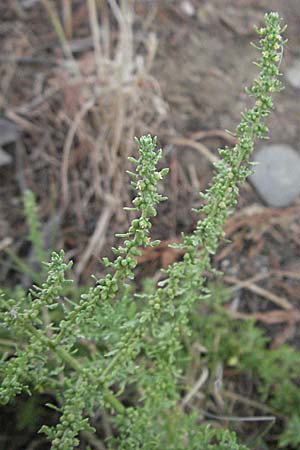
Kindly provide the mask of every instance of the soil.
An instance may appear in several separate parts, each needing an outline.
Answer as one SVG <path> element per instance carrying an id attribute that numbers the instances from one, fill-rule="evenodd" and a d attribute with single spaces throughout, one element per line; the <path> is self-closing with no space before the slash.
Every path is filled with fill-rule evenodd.
<path id="1" fill-rule="evenodd" d="M 257 58 L 257 51 L 248 43 L 256 39 L 252 24 L 261 24 L 264 14 L 270 7 L 281 14 L 288 27 L 285 34 L 288 40 L 281 65 L 285 90 L 276 97 L 276 111 L 268 122 L 271 143 L 286 143 L 300 152 L 300 113 L 299 90 L 289 85 L 284 75 L 295 60 L 300 58 L 299 36 L 300 0 L 231 0 L 149 1 L 135 2 L 135 33 L 143 37 L 155 32 L 159 43 L 151 74 L 158 82 L 161 102 L 166 111 L 163 120 L 147 128 L 159 136 L 159 143 L 165 150 L 163 164 L 170 166 L 170 174 L 161 189 L 170 199 L 160 207 L 158 217 L 154 219 L 153 237 L 164 241 L 155 254 L 143 254 L 140 272 L 143 276 L 155 274 L 160 267 L 180 258 L 180 254 L 169 250 L 165 243 L 180 238 L 180 231 L 191 232 L 197 218 L 190 208 L 201 205 L 197 191 L 207 188 L 212 175 L 212 165 L 203 148 L 212 156 L 216 156 L 218 147 L 230 144 L 230 138 L 223 130 L 234 130 L 242 112 L 250 103 L 243 86 L 249 85 L 257 73 L 257 67 L 251 62 Z M 24 8 L 29 2 L 19 0 L 0 7 L 0 115 L 17 123 L 24 135 L 20 143 L 11 145 L 10 151 L 14 154 L 14 164 L 0 168 L 0 250 L 10 248 L 27 262 L 32 256 L 26 237 L 26 227 L 23 210 L 24 184 L 36 192 L 42 223 L 46 224 L 61 211 L 61 187 L 58 183 L 57 173 L 60 169 L 62 148 L 68 128 L 65 121 L 61 98 L 54 93 L 44 100 L 37 112 L 26 113 L 26 108 L 50 87 L 48 81 L 56 70 L 52 63 L 61 53 L 59 44 L 39 0 L 30 8 Z M 237 211 L 227 224 L 226 231 L 231 243 L 221 246 L 219 255 L 215 259 L 215 266 L 223 271 L 228 286 L 236 286 L 234 309 L 244 314 L 262 314 L 278 309 L 285 312 L 299 308 L 300 263 L 299 258 L 300 244 L 299 199 L 288 208 L 275 210 L 265 206 L 251 185 L 242 188 Z M 66 248 L 68 256 L 78 261 L 95 228 L 102 206 L 96 199 L 85 209 L 80 217 L 72 210 L 67 210 L 57 222 L 59 232 L 54 246 Z M 287 342 L 297 348 L 300 341 L 300 328 L 291 315 L 287 317 L 283 313 L 282 320 L 271 326 L 264 315 L 260 321 L 270 334 L 274 347 Z M 110 220 L 101 254 L 108 255 L 115 240 L 113 234 L 126 228 L 128 216 L 115 214 Z M 1 256 L 0 281 L 7 284 L 24 281 L 14 268 L 11 258 L 3 251 Z M 78 33 L 75 38 L 85 38 L 87 16 L 83 0 L 74 1 L 77 13 Z M 78 282 L 89 283 L 91 273 L 101 273 L 97 254 L 93 254 Z M 181 139 L 188 139 L 199 144 L 197 150 L 185 142 Z M 240 280 L 250 280 L 246 288 L 238 288 Z M 85 172 L 81 174 L 88 187 L 89 174 Z M 266 277 L 257 281 L 252 277 L 266 273 Z"/>
<path id="2" fill-rule="evenodd" d="M 270 9 L 270 1 L 237 0 L 233 1 L 216 0 L 204 2 L 187 2 L 195 8 L 193 16 L 187 16 L 182 10 L 182 2 L 178 2 L 171 7 L 166 4 L 158 8 L 155 24 L 160 44 L 155 69 L 155 74 L 160 83 L 164 98 L 169 106 L 167 140 L 171 134 L 187 138 L 203 134 L 202 143 L 216 156 L 218 147 L 228 143 L 218 136 L 218 132 L 210 134 L 212 130 L 234 130 L 241 114 L 251 103 L 243 88 L 250 85 L 257 72 L 257 68 L 252 62 L 257 58 L 257 51 L 248 44 L 256 38 L 252 25 L 262 23 L 264 13 Z M 299 199 L 289 208 L 274 210 L 266 206 L 249 183 L 242 191 L 237 212 L 231 220 L 234 232 L 228 223 L 227 235 L 232 240 L 215 259 L 217 267 L 224 271 L 225 275 L 233 276 L 237 279 L 250 279 L 259 273 L 283 270 L 293 272 L 294 280 L 281 281 L 270 276 L 259 284 L 271 292 L 286 295 L 293 306 L 298 307 L 297 283 L 295 278 L 299 278 Z M 270 131 L 270 143 L 287 143 L 300 152 L 299 142 L 300 134 L 299 120 L 300 106 L 297 89 L 290 86 L 285 79 L 285 72 L 299 56 L 299 49 L 297 45 L 297 31 L 300 15 L 300 3 L 294 0 L 284 2 L 272 1 L 272 9 L 280 12 L 288 26 L 285 36 L 288 40 L 281 67 L 285 89 L 276 97 L 276 109 L 268 123 Z M 171 146 L 171 182 L 170 197 L 176 197 L 176 203 L 173 207 L 173 216 L 168 228 L 176 236 L 182 231 L 190 230 L 195 222 L 195 218 L 190 211 L 192 207 L 199 204 L 195 191 L 208 185 L 212 175 L 212 166 L 206 157 L 188 146 Z M 272 309 L 270 300 L 242 290 L 238 296 L 241 308 L 254 312 Z M 281 342 L 286 339 L 298 347 L 299 329 L 293 326 L 293 332 L 277 339 Z M 269 331 L 276 336 L 274 328 Z M 172 178 L 172 167 L 176 171 Z M 258 148 L 263 143 L 256 143 Z"/>

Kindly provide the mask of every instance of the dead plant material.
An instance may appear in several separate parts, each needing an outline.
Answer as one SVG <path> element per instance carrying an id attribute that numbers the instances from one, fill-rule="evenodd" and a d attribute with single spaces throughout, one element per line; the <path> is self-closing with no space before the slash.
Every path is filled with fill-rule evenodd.
<path id="1" fill-rule="evenodd" d="M 285 270 L 277 270 L 272 272 L 274 273 L 274 274 L 281 277 L 286 278 L 290 278 L 295 280 L 299 280 L 300 282 L 300 272 L 291 271 Z"/>
<path id="2" fill-rule="evenodd" d="M 105 237 L 108 226 L 114 210 L 114 206 L 112 202 L 111 204 L 104 209 L 97 222 L 95 230 L 93 234 L 90 238 L 87 246 L 83 253 L 80 257 L 75 269 L 75 273 L 78 278 L 81 275 L 85 268 L 92 254 L 96 255 L 100 254 L 103 245 L 105 241 Z"/>
<path id="3" fill-rule="evenodd" d="M 296 325 L 298 321 L 289 321 L 282 331 L 277 334 L 273 340 L 271 346 L 272 349 L 280 347 L 286 343 L 288 341 L 293 341 L 294 338 L 296 333 Z"/>
<path id="4" fill-rule="evenodd" d="M 69 46 L 69 44 L 62 26 L 59 19 L 58 14 L 51 0 L 41 0 L 42 3 L 51 21 L 53 28 L 55 31 L 58 37 L 63 49 L 65 55 L 68 60 L 73 61 L 73 56 Z M 64 13 L 66 9 L 64 6 Z"/>
<path id="5" fill-rule="evenodd" d="M 294 223 L 298 220 L 300 208 L 296 206 L 284 209 L 272 209 L 256 204 L 238 210 L 227 222 L 225 229 L 225 238 L 232 238 L 231 244 L 223 248 L 215 258 L 215 262 L 220 262 L 236 252 L 242 253 L 246 242 L 248 247 L 248 257 L 253 259 L 260 255 L 270 239 L 282 246 L 286 240 L 286 231 L 291 229 Z M 289 239 L 296 242 L 299 234 L 297 229 L 293 229 L 289 234 Z M 280 268 L 279 256 L 273 255 L 272 265 L 275 270 Z"/>
<path id="6" fill-rule="evenodd" d="M 64 0 L 62 1 L 63 9 L 63 23 L 64 27 L 65 35 L 68 40 L 72 38 L 73 33 L 73 29 L 72 10 L 72 0 Z"/>
<path id="7" fill-rule="evenodd" d="M 234 286 L 229 289 L 231 293 L 232 292 L 235 292 L 246 287 L 250 284 L 253 283 L 255 283 L 271 276 L 270 275 L 267 271 L 266 273 L 258 274 L 253 277 L 249 278 L 246 280 L 238 280 L 232 277 L 231 276 L 230 282 L 234 282 Z"/>
<path id="8" fill-rule="evenodd" d="M 213 164 L 218 161 L 218 157 L 213 154 L 205 145 L 194 140 L 186 138 L 176 138 L 172 140 L 171 139 L 171 144 L 179 146 L 188 147 L 190 147 L 196 150 L 210 162 Z"/>
<path id="9" fill-rule="evenodd" d="M 293 308 L 286 298 L 282 297 L 271 292 L 259 286 L 253 282 L 249 281 L 249 280 L 242 283 L 234 277 L 224 276 L 224 281 L 237 285 L 238 285 L 240 289 L 241 287 L 250 291 L 260 296 L 261 296 L 275 304 L 286 310 L 292 310 Z"/>
<path id="10" fill-rule="evenodd" d="M 152 248 L 141 249 L 142 255 L 135 258 L 138 263 L 143 263 L 158 260 L 160 261 L 160 267 L 165 269 L 171 264 L 177 260 L 181 255 L 185 253 L 185 250 L 176 249 L 169 247 L 169 245 L 181 242 L 181 239 L 177 238 L 173 238 L 163 241 L 158 245 Z"/>
<path id="11" fill-rule="evenodd" d="M 94 105 L 94 101 L 95 100 L 91 99 L 85 103 L 76 115 L 74 120 L 69 130 L 64 144 L 62 161 L 61 176 L 62 193 L 63 197 L 63 202 L 66 206 L 68 204 L 69 194 L 68 171 L 69 161 L 71 150 L 73 143 L 77 130 L 81 123 L 84 117 L 88 112 Z"/>
<path id="12" fill-rule="evenodd" d="M 237 139 L 226 131 L 219 129 L 211 129 L 213 130 L 201 131 L 194 132 L 190 135 L 190 139 L 195 140 L 200 140 L 204 139 L 217 137 L 222 139 L 230 145 L 236 145 L 237 141 Z"/>
<path id="13" fill-rule="evenodd" d="M 0 241 L 0 252 L 4 250 L 11 245 L 13 241 L 12 238 L 8 237 L 6 237 Z"/>
<path id="14" fill-rule="evenodd" d="M 234 402 L 238 402 L 252 408 L 264 411 L 272 414 L 278 416 L 276 417 L 285 418 L 285 416 L 281 416 L 279 413 L 268 406 L 255 400 L 246 397 L 230 391 L 225 389 L 223 389 L 223 395 L 227 398 L 234 401 Z"/>
<path id="15" fill-rule="evenodd" d="M 285 328 L 280 332 L 276 335 L 271 344 L 271 348 L 277 348 L 285 344 L 289 340 L 293 339 L 296 329 L 295 325 L 300 322 L 300 311 L 297 309 L 292 309 L 287 311 L 279 310 L 273 310 L 266 312 L 258 312 L 250 314 L 234 311 L 229 308 L 226 308 L 231 317 L 240 320 L 253 320 L 268 325 L 287 324 Z"/>
<path id="16" fill-rule="evenodd" d="M 209 371 L 208 371 L 207 367 L 204 367 L 201 374 L 199 378 L 186 395 L 185 395 L 181 401 L 181 406 L 182 408 L 186 406 L 191 400 L 200 390 L 207 380 L 209 375 Z"/>
<path id="17" fill-rule="evenodd" d="M 166 117 L 167 107 L 162 97 L 159 84 L 151 73 L 158 43 L 154 34 L 133 34 L 133 28 L 139 20 L 134 13 L 134 3 L 130 0 L 85 0 L 81 2 L 41 0 L 42 9 L 48 14 L 48 27 L 39 27 L 40 14 L 39 9 L 33 11 L 34 36 L 38 36 L 36 46 L 24 44 L 13 62 L 3 62 L 8 76 L 6 85 L 2 76 L 1 94 L 6 92 L 22 58 L 40 58 L 45 44 L 51 64 L 37 66 L 35 85 L 25 98 L 5 111 L 7 117 L 15 121 L 27 134 L 25 158 L 31 157 L 26 174 L 30 182 L 29 188 L 38 191 L 40 201 L 51 198 L 56 205 L 63 204 L 66 211 L 66 222 L 61 226 L 66 229 L 76 229 L 74 243 L 79 260 L 78 275 L 85 272 L 84 264 L 88 265 L 92 255 L 102 246 L 94 244 L 92 252 L 90 246 L 98 232 L 99 218 L 107 208 L 107 198 L 116 198 L 119 204 L 113 202 L 108 217 L 114 216 L 117 222 L 116 231 L 120 223 L 126 227 L 127 215 L 120 209 L 130 202 L 130 192 L 124 168 L 127 164 L 127 157 L 135 152 L 134 137 L 149 132 L 157 134 L 161 123 Z M 73 241 L 63 232 L 65 241 L 59 243 L 68 251 L 72 251 L 65 243 Z M 108 230 L 107 221 L 101 232 Z M 26 27 L 22 36 L 26 36 Z M 29 37 L 32 31 L 27 29 Z M 24 70 L 33 70 L 26 66 Z M 43 163 L 43 171 L 39 168 Z"/>
<path id="18" fill-rule="evenodd" d="M 75 79 L 77 86 L 72 86 L 72 73 L 68 74 L 64 68 L 59 70 L 57 84 L 62 76 L 66 81 L 66 95 L 69 88 L 71 93 L 65 97 L 65 115 L 69 122 L 69 131 L 64 145 L 62 179 L 64 202 L 72 202 L 73 181 L 72 172 L 86 166 L 84 170 L 88 170 L 89 186 L 98 202 L 103 205 L 103 199 L 109 195 L 119 199 L 118 208 L 129 200 L 129 195 L 124 189 L 124 168 L 128 157 L 132 152 L 134 136 L 140 134 L 147 124 L 152 128 L 157 117 L 161 120 L 166 110 L 156 81 L 149 73 L 151 66 L 141 55 L 135 55 L 132 28 L 134 19 L 131 1 L 122 0 L 119 5 L 113 1 L 108 2 L 110 9 L 101 2 L 97 3 L 93 0 L 88 0 L 89 22 L 93 40 L 94 51 L 85 53 L 78 59 L 79 75 Z M 90 241 L 80 259 L 77 275 L 84 271 L 83 263 L 87 264 L 91 251 L 90 245 L 98 234 L 97 225 Z M 82 150 L 83 158 L 81 164 L 72 162 L 72 157 L 80 148 L 88 146 L 88 151 Z M 153 61 L 154 45 L 150 49 L 151 57 L 149 61 Z M 117 23 L 118 29 L 110 23 L 113 19 Z M 68 178 L 68 166 L 71 176 Z M 93 245 L 93 251 L 99 247 Z M 124 221 L 124 214 L 120 220 Z"/>
<path id="19" fill-rule="evenodd" d="M 228 220 L 225 231 L 226 233 L 226 237 L 229 237 L 239 229 L 245 226 L 255 225 L 255 229 L 260 224 L 267 224 L 271 227 L 277 224 L 282 225 L 294 222 L 295 216 L 299 218 L 300 206 L 295 206 L 284 209 L 277 209 L 269 208 L 259 205 L 255 204 L 248 207 L 246 207 L 237 212 L 233 217 Z"/>
<path id="20" fill-rule="evenodd" d="M 291 309 L 288 311 L 278 310 L 274 310 L 266 312 L 261 312 L 253 313 L 249 314 L 230 310 L 229 308 L 225 308 L 233 318 L 247 320 L 253 320 L 261 322 L 270 325 L 278 324 L 283 323 L 295 324 L 295 323 L 300 321 L 300 311 L 295 309 Z"/>

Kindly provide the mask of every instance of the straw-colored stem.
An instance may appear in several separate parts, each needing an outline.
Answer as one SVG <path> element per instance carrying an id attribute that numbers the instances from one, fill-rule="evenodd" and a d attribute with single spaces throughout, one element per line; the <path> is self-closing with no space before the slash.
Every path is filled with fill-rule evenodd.
<path id="1" fill-rule="evenodd" d="M 102 52 L 100 39 L 101 39 L 99 24 L 96 4 L 95 0 L 87 0 L 87 2 L 89 13 L 89 18 L 93 41 L 95 57 L 95 63 L 98 77 L 101 78 L 102 68 Z"/>
<path id="2" fill-rule="evenodd" d="M 63 28 L 61 24 L 57 13 L 54 6 L 53 5 L 50 1 L 51 0 L 42 0 L 42 4 L 43 4 L 49 16 L 52 25 L 54 30 L 55 31 L 60 42 L 64 53 L 65 57 L 70 60 L 73 61 L 73 56 L 69 45 Z"/>
<path id="3" fill-rule="evenodd" d="M 72 39 L 73 33 L 72 14 L 72 0 L 62 0 L 63 8 L 63 19 L 65 34 L 67 38 L 68 39 Z"/>

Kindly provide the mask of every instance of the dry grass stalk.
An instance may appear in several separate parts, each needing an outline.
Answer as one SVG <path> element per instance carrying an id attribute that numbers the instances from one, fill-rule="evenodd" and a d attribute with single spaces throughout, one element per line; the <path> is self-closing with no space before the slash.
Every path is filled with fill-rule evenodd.
<path id="1" fill-rule="evenodd" d="M 79 178 L 81 186 L 77 192 L 83 198 L 87 191 L 92 202 L 97 201 L 96 211 L 99 218 L 95 220 L 95 205 L 92 211 L 92 221 L 95 227 L 90 240 L 80 250 L 81 255 L 77 276 L 83 272 L 93 252 L 98 255 L 99 246 L 90 245 L 97 232 L 97 223 L 101 222 L 102 213 L 100 206 L 106 210 L 106 199 L 112 196 L 118 200 L 114 207 L 119 215 L 117 219 L 124 220 L 124 213 L 120 212 L 120 206 L 128 202 L 129 195 L 124 188 L 124 168 L 127 158 L 132 151 L 134 136 L 150 130 L 155 132 L 155 128 L 164 117 L 165 109 L 156 80 L 149 74 L 156 50 L 156 40 L 152 35 L 146 45 L 148 54 L 144 55 L 136 55 L 132 29 L 134 18 L 133 2 L 129 0 L 116 1 L 86 0 L 88 19 L 93 41 L 93 51 L 83 53 L 76 61 L 78 70 L 74 79 L 73 67 L 63 64 L 55 73 L 52 84 L 60 87 L 64 85 L 62 92 L 64 96 L 60 117 L 69 128 L 63 147 L 61 177 L 62 195 L 65 206 L 72 210 L 74 195 L 73 185 Z M 62 46 L 66 41 L 66 35 L 57 23 L 58 19 L 51 8 L 48 0 L 42 0 L 47 6 L 56 31 L 59 35 Z M 63 47 L 65 55 L 70 60 L 69 52 Z M 91 219 L 90 212 L 86 211 L 87 220 Z M 102 231 L 104 233 L 110 222 Z M 87 205 L 88 210 L 93 206 Z"/>
<path id="2" fill-rule="evenodd" d="M 73 61 L 73 56 L 68 43 L 64 30 L 60 22 L 58 15 L 54 6 L 51 2 L 50 0 L 42 0 L 42 3 L 45 9 L 48 14 L 51 21 L 52 26 L 56 33 L 60 42 L 66 58 L 70 60 L 71 61 Z"/>
<path id="3" fill-rule="evenodd" d="M 88 5 L 90 25 L 93 39 L 94 50 L 95 54 L 95 63 L 97 70 L 97 74 L 99 78 L 101 78 L 102 72 L 101 67 L 102 69 L 102 62 L 103 58 L 102 54 L 100 38 L 101 38 L 99 24 L 96 4 L 95 0 L 87 0 L 87 5 Z"/>
<path id="4" fill-rule="evenodd" d="M 72 10 L 72 0 L 62 0 L 63 10 L 63 19 L 65 34 L 67 38 L 67 39 L 71 39 L 73 34 L 73 29 Z"/>
<path id="5" fill-rule="evenodd" d="M 53 52 L 53 57 L 49 58 L 39 54 L 29 30 L 25 27 L 20 38 L 24 40 L 16 60 L 4 61 L 1 66 L 2 80 L 0 84 L 0 104 L 4 104 L 7 91 L 24 55 L 34 64 L 38 60 L 46 63 L 37 66 L 34 89 L 26 92 L 25 100 L 6 110 L 5 114 L 21 126 L 31 138 L 25 151 L 25 160 L 30 157 L 30 164 L 24 166 L 25 178 L 30 180 L 28 187 L 39 194 L 39 203 L 44 209 L 43 220 L 51 213 L 53 205 L 64 206 L 65 217 L 59 245 L 78 255 L 79 272 L 84 274 L 92 255 L 89 242 L 96 233 L 98 224 L 111 198 L 116 198 L 111 215 L 116 219 L 111 235 L 127 218 L 121 207 L 129 202 L 130 192 L 123 186 L 129 186 L 123 175 L 128 157 L 134 150 L 133 137 L 149 132 L 158 134 L 160 124 L 166 117 L 167 108 L 161 96 L 160 87 L 156 79 L 150 74 L 157 47 L 156 37 L 152 34 L 141 33 L 141 42 L 138 34 L 133 35 L 133 24 L 139 26 L 139 19 L 135 14 L 133 0 L 83 0 L 79 2 L 46 0 L 41 0 L 42 9 L 32 9 L 32 24 L 37 42 L 45 40 L 48 49 Z M 40 25 L 40 15 L 45 9 L 52 31 Z M 28 84 L 32 82 L 32 75 L 26 62 L 23 77 Z M 57 37 L 62 51 L 57 58 Z M 14 45 L 14 40 L 6 39 L 5 45 Z M 95 245 L 92 252 L 101 247 Z M 137 55 L 136 48 L 142 49 Z"/>

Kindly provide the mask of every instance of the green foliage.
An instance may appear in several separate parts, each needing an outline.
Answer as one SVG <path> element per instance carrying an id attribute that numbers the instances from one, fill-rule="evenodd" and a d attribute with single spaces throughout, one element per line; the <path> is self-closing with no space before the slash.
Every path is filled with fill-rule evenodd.
<path id="1" fill-rule="evenodd" d="M 32 191 L 26 190 L 24 200 L 25 209 L 25 213 L 27 221 L 29 231 L 28 235 L 28 239 L 33 245 L 37 260 L 41 263 L 47 258 L 47 254 L 43 249 L 43 240 L 40 223 L 38 215 L 38 210 L 35 197 Z"/>
<path id="2" fill-rule="evenodd" d="M 287 448 L 285 447 L 290 446 L 293 448 L 299 448 L 300 444 L 300 417 L 297 415 L 293 415 L 285 431 L 282 435 L 279 442 L 279 447 L 282 448 Z"/>
<path id="3" fill-rule="evenodd" d="M 38 394 L 35 394 L 29 397 L 20 404 L 17 410 L 17 422 L 16 426 L 17 430 L 22 430 L 26 429 L 32 432 L 36 429 L 37 424 L 41 421 L 41 417 L 43 416 L 43 411 L 41 406 L 39 403 L 39 398 Z"/>
<path id="4" fill-rule="evenodd" d="M 41 267 L 43 263 L 49 257 L 43 248 L 43 238 L 41 229 L 41 225 L 38 214 L 38 209 L 35 196 L 32 191 L 26 190 L 24 197 L 24 209 L 28 230 L 28 235 L 27 240 L 31 243 L 34 256 L 36 263 L 34 269 L 31 264 L 26 264 L 15 252 L 10 249 L 6 249 L 6 252 L 11 259 L 14 268 L 19 272 L 29 277 L 34 282 L 40 284 L 45 278 L 46 274 L 45 270 L 41 270 Z M 39 270 L 35 269 L 39 266 Z"/>
<path id="5" fill-rule="evenodd" d="M 71 450 L 79 444 L 79 431 L 85 430 L 92 431 L 87 421 L 99 407 L 109 412 L 117 430 L 117 437 L 110 440 L 110 448 L 155 450 L 163 449 L 217 449 L 246 450 L 244 446 L 237 443 L 235 435 L 226 430 L 205 428 L 198 425 L 199 418 L 185 412 L 177 406 L 181 395 L 178 386 L 183 367 L 178 361 L 182 346 L 182 336 L 191 334 L 191 314 L 200 298 L 204 302 L 208 295 L 204 271 L 211 270 L 210 259 L 224 234 L 223 225 L 237 201 L 239 184 L 251 173 L 249 160 L 255 138 L 263 138 L 268 130 L 263 121 L 273 107 L 271 95 L 281 89 L 278 70 L 282 49 L 281 26 L 278 14 L 270 13 L 265 16 L 266 27 L 258 30 L 262 57 L 258 65 L 262 73 L 248 92 L 255 100 L 255 106 L 244 113 L 235 134 L 238 141 L 233 149 L 220 149 L 221 160 L 216 164 L 216 173 L 211 186 L 202 197 L 205 204 L 197 211 L 201 217 L 190 237 L 183 234 L 183 243 L 179 246 L 185 249 L 183 260 L 172 265 L 165 272 L 165 279 L 153 290 L 134 292 L 134 271 L 141 248 L 158 244 L 150 239 L 151 217 L 155 216 L 157 204 L 166 199 L 159 194 L 158 184 L 167 173 L 167 168 L 160 171 L 156 169 L 162 150 L 156 151 L 156 140 L 147 135 L 138 140 L 139 159 L 129 158 L 136 167 L 134 172 L 129 172 L 136 195 L 131 209 L 138 215 L 132 222 L 127 233 L 117 236 L 124 238 L 124 244 L 113 250 L 116 255 L 115 261 L 102 260 L 109 273 L 78 298 L 65 298 L 64 293 L 70 281 L 65 277 L 72 263 L 65 264 L 63 252 L 53 253 L 47 268 L 47 280 L 39 287 L 35 287 L 20 299 L 3 299 L 1 303 L 2 326 L 9 330 L 16 341 L 16 351 L 13 356 L 4 355 L 0 369 L 1 380 L 0 401 L 5 404 L 16 395 L 33 390 L 40 392 L 51 391 L 56 396 L 61 414 L 59 423 L 53 428 L 43 427 L 42 431 L 52 440 L 52 450 Z M 28 193 L 26 207 L 30 222 L 30 239 L 35 245 L 38 257 L 43 256 L 36 212 L 32 196 Z M 133 387 L 135 392 L 127 405 L 122 399 Z M 93 351 L 81 351 L 87 341 L 93 344 Z"/>
<path id="6" fill-rule="evenodd" d="M 228 296 L 224 288 L 211 286 L 211 295 L 205 306 L 205 314 L 201 314 L 201 310 L 196 309 L 191 317 L 190 328 L 193 332 L 189 338 L 189 346 L 193 347 L 193 343 L 200 342 L 204 349 L 215 349 L 203 354 L 199 359 L 199 365 L 207 367 L 212 374 L 220 364 L 235 371 L 236 377 L 244 375 L 251 378 L 257 392 L 257 396 L 263 404 L 269 405 L 265 408 L 273 415 L 277 415 L 283 419 L 286 424 L 286 428 L 279 440 L 282 447 L 289 444 L 293 449 L 298 449 L 299 437 L 299 431 L 300 403 L 300 393 L 298 384 L 300 369 L 300 352 L 286 345 L 273 349 L 269 348 L 269 339 L 263 330 L 255 325 L 254 320 L 240 321 L 232 318 L 223 306 L 228 300 Z M 226 380 L 224 388 L 226 389 Z"/>
<path id="7" fill-rule="evenodd" d="M 153 421 L 154 414 L 152 410 L 149 411 L 148 422 L 144 419 L 147 419 L 136 410 L 130 411 L 130 420 L 122 424 L 125 428 L 119 427 L 121 434 L 119 439 L 111 440 L 111 443 L 119 443 L 122 450 L 129 450 L 137 448 L 142 448 L 146 450 L 161 450 L 162 448 L 168 450 L 197 450 L 201 449 L 210 450 L 248 450 L 247 447 L 238 443 L 235 433 L 229 431 L 222 428 L 214 429 L 208 426 L 199 426 L 197 423 L 197 417 L 195 414 L 183 415 L 177 410 L 173 410 L 166 416 L 161 416 L 161 422 Z M 149 423 L 154 424 L 154 428 L 149 427 Z"/>

